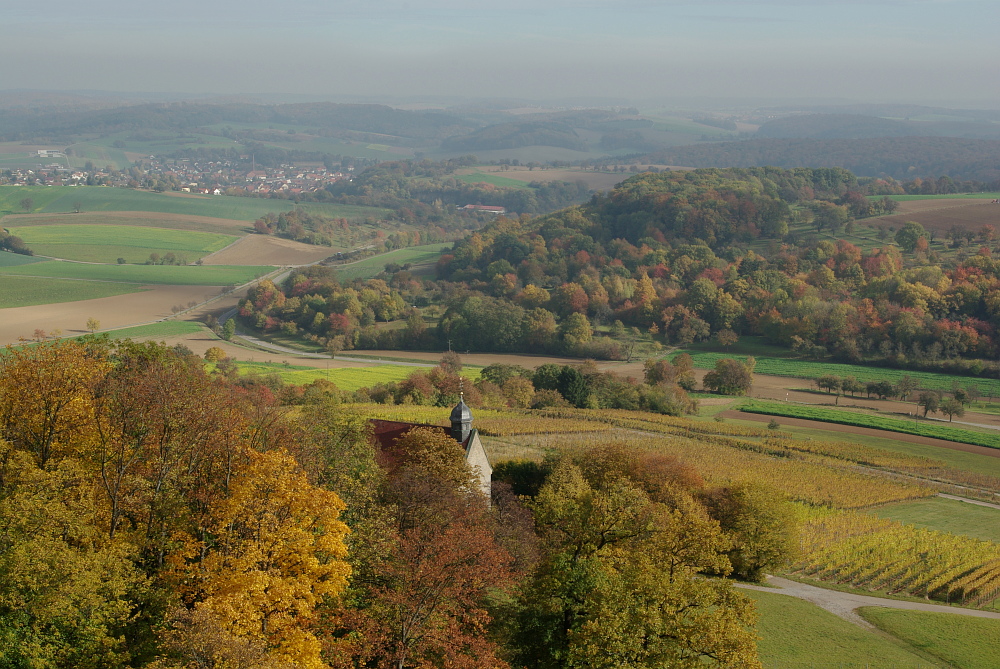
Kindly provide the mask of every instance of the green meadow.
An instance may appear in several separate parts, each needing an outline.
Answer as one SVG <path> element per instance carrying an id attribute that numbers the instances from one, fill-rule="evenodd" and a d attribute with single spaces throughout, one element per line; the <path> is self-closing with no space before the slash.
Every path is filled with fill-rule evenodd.
<path id="1" fill-rule="evenodd" d="M 198 333 L 211 334 L 206 326 L 198 322 L 169 320 L 160 322 L 110 331 L 102 334 L 113 340 L 126 339 L 153 339 L 153 340 Z"/>
<path id="2" fill-rule="evenodd" d="M 875 607 L 864 607 L 858 610 L 864 618 L 885 632 L 958 669 L 987 669 L 1000 666 L 1000 620 L 932 612 L 912 611 Z"/>
<path id="3" fill-rule="evenodd" d="M 21 255 L 8 252 L 0 252 L 0 268 L 7 267 L 12 267 L 41 262 L 42 259 L 30 256 Z"/>
<path id="4" fill-rule="evenodd" d="M 340 390 L 353 391 L 380 383 L 388 383 L 401 381 L 416 371 L 428 371 L 430 367 L 421 367 L 385 364 L 366 367 L 338 368 L 316 368 L 290 364 L 283 362 L 255 362 L 237 361 L 237 366 L 242 374 L 277 375 L 285 382 L 300 385 L 308 384 L 318 379 L 328 380 L 336 385 Z M 479 369 L 464 369 L 462 375 L 473 380 L 478 379 Z M 281 358 L 281 353 L 261 353 L 272 358 Z"/>
<path id="5" fill-rule="evenodd" d="M 272 267 L 218 265 L 214 266 L 170 266 L 89 264 L 60 261 L 46 261 L 32 264 L 9 267 L 0 267 L 0 276 L 43 277 L 47 278 L 80 279 L 92 281 L 119 282 L 143 285 L 155 284 L 170 285 L 197 285 L 214 286 L 241 285 L 272 271 Z"/>
<path id="6" fill-rule="evenodd" d="M 109 282 L 83 281 L 68 279 L 43 278 L 16 276 L 8 276 L 0 274 L 0 309 L 85 300 L 114 296 L 138 291 L 142 289 L 136 284 Z"/>
<path id="7" fill-rule="evenodd" d="M 872 512 L 879 517 L 894 520 L 924 528 L 963 535 L 987 541 L 1000 543 L 1000 510 L 966 502 L 939 497 L 931 497 L 918 500 L 876 508 Z"/>
<path id="8" fill-rule="evenodd" d="M 385 265 L 389 263 L 423 265 L 436 262 L 440 256 L 442 248 L 446 248 L 448 244 L 437 244 L 411 247 L 400 249 L 348 264 L 334 267 L 340 280 L 366 279 L 373 277 L 384 270 Z"/>
<path id="9" fill-rule="evenodd" d="M 907 648 L 905 644 L 884 637 L 846 621 L 811 603 L 787 595 L 758 591 L 740 590 L 755 601 L 760 617 L 757 627 L 758 634 L 762 637 L 758 644 L 760 659 L 766 669 L 799 669 L 814 668 L 869 669 L 930 668 L 935 666 Z"/>
<path id="10" fill-rule="evenodd" d="M 130 263 L 144 262 L 152 252 L 161 255 L 172 253 L 192 261 L 222 248 L 235 241 L 238 237 L 213 233 L 171 230 L 172 229 L 119 225 L 52 225 L 10 228 L 12 233 L 22 238 L 35 254 L 84 262 L 115 263 L 120 256 Z"/>
<path id="11" fill-rule="evenodd" d="M 756 362 L 755 373 L 759 374 L 806 379 L 812 381 L 824 375 L 853 376 L 861 382 L 880 381 L 898 382 L 903 376 L 908 376 L 918 381 L 923 389 L 937 390 L 951 392 L 953 382 L 965 387 L 976 384 L 983 395 L 1000 396 L 1000 380 L 870 366 L 800 360 L 767 356 L 755 357 Z M 711 369 L 719 359 L 732 358 L 743 361 L 746 357 L 729 353 L 699 351 L 692 349 L 685 351 L 692 356 L 694 367 L 702 369 Z"/>
<path id="12" fill-rule="evenodd" d="M 159 193 L 122 188 L 75 186 L 45 187 L 1 186 L 0 191 L 0 214 L 15 214 L 25 212 L 20 204 L 22 199 L 30 197 L 35 203 L 30 213 L 62 213 L 74 211 L 78 203 L 82 211 L 141 211 L 185 215 L 195 215 L 243 221 L 252 221 L 270 212 L 278 213 L 291 210 L 297 205 L 289 200 L 228 196 L 182 196 L 177 194 Z M 378 208 L 348 205 L 305 203 L 300 206 L 310 211 L 327 216 L 349 218 L 383 217 L 389 214 L 389 210 Z M 4 221 L 8 226 L 17 225 L 15 217 Z"/>

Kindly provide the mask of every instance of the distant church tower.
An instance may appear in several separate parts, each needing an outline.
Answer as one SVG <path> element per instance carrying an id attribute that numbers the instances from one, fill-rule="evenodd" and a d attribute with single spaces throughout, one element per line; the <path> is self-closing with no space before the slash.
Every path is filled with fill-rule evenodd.
<path id="1" fill-rule="evenodd" d="M 472 423 L 473 417 L 470 409 L 464 402 L 464 393 L 450 415 L 451 429 L 451 435 L 455 440 L 464 445 L 469 436 L 472 431 Z"/>

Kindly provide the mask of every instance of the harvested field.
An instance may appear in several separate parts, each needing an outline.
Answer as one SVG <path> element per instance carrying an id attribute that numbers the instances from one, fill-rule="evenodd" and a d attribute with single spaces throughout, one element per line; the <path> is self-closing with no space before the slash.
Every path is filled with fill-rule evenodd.
<path id="1" fill-rule="evenodd" d="M 102 329 L 123 327 L 147 322 L 171 316 L 173 307 L 186 305 L 192 302 L 201 302 L 218 294 L 222 287 L 157 285 L 147 287 L 142 292 L 73 302 L 13 308 L 0 310 L 0 345 L 16 343 L 20 337 L 30 337 L 36 328 L 49 332 L 59 329 L 66 335 L 82 334 L 86 332 L 85 325 L 90 317 L 100 321 Z"/>
<path id="2" fill-rule="evenodd" d="M 229 246 L 203 258 L 203 265 L 247 265 L 252 266 L 269 265 L 282 266 L 307 264 L 321 260 L 335 253 L 338 249 L 322 246 L 316 246 L 280 238 L 256 234 L 252 234 L 242 238 Z"/>
<path id="3" fill-rule="evenodd" d="M 995 204 L 987 199 L 964 200 L 948 199 L 939 200 L 919 200 L 903 202 L 897 214 L 870 219 L 865 221 L 877 227 L 885 225 L 898 228 L 908 221 L 918 222 L 928 230 L 932 230 L 942 234 L 954 226 L 964 229 L 977 231 L 983 226 L 989 224 L 1000 227 L 1000 204 Z"/>
<path id="4" fill-rule="evenodd" d="M 232 235 L 250 232 L 253 228 L 245 221 L 183 214 L 137 211 L 28 214 L 9 215 L 0 219 L 0 224 L 6 227 L 19 226 L 83 224 L 117 225 L 168 228 L 172 229 L 219 233 Z"/>

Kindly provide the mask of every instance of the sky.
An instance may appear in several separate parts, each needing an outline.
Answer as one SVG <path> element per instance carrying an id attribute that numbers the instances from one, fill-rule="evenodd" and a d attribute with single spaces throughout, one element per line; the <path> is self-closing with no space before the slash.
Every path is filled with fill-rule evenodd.
<path id="1" fill-rule="evenodd" d="M 352 96 L 426 98 L 456 96 L 542 100 L 577 97 L 631 100 L 735 99 L 921 103 L 948 106 L 1000 106 L 1000 1 L 991 0 L 524 0 L 291 0 L 283 3 L 235 0 L 48 0 L 4 9 L 0 23 L 0 89 L 150 91 L 235 95 L 299 95 L 321 99 Z"/>

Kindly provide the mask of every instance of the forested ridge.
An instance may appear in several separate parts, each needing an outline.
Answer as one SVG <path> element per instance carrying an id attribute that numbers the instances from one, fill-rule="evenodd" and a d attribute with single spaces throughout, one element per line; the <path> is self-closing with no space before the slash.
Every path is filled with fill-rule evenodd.
<path id="1" fill-rule="evenodd" d="M 610 444 L 539 462 L 515 461 L 497 468 L 491 503 L 482 498 L 459 444 L 440 431 L 415 427 L 383 452 L 375 449 L 367 419 L 338 403 L 337 389 L 319 382 L 290 406 L 260 380 L 207 371 L 202 361 L 182 348 L 91 338 L 5 350 L 0 358 L 0 665 L 7 667 L 283 668 L 288 667 L 621 667 L 761 667 L 756 657 L 753 604 L 722 577 L 732 574 L 751 579 L 791 558 L 795 526 L 788 503 L 758 484 L 714 487 L 677 459 Z"/>
<path id="2" fill-rule="evenodd" d="M 295 271 L 283 286 L 260 285 L 242 305 L 244 321 L 265 330 L 283 328 L 300 332 L 322 344 L 344 348 L 447 348 L 447 342 L 459 350 L 549 352 L 603 358 L 626 357 L 637 332 L 661 344 L 682 345 L 712 337 L 752 335 L 814 357 L 995 375 L 1000 319 L 1000 266 L 993 257 L 997 231 L 993 226 L 950 232 L 947 245 L 929 246 L 933 235 L 914 222 L 881 234 L 878 242 L 863 246 L 837 238 L 873 215 L 892 212 L 896 203 L 863 192 L 894 192 L 889 181 L 860 184 L 850 172 L 835 168 L 808 169 L 752 168 L 640 174 L 584 204 L 536 218 L 500 219 L 458 241 L 437 263 L 438 280 L 418 279 L 405 268 L 391 267 L 377 279 L 342 285 L 321 269 Z M 426 324 L 422 312 L 437 309 L 436 323 Z M 406 328 L 380 326 L 391 321 L 406 321 Z"/>

